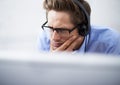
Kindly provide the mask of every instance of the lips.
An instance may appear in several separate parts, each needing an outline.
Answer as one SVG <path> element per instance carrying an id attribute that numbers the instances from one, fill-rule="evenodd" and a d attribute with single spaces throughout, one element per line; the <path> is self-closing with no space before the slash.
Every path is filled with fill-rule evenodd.
<path id="1" fill-rule="evenodd" d="M 56 48 L 60 47 L 62 44 L 62 43 L 55 42 L 51 44 L 53 45 L 52 46 Z"/>
<path id="2" fill-rule="evenodd" d="M 56 47 L 60 47 L 61 45 L 61 43 L 54 43 L 53 46 Z"/>

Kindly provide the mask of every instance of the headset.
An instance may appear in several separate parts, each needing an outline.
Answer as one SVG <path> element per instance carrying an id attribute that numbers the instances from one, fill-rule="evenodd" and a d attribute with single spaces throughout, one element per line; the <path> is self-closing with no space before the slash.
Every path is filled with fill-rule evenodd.
<path id="1" fill-rule="evenodd" d="M 80 10 L 83 14 L 85 18 L 85 21 L 87 22 L 83 22 L 79 24 L 78 23 L 78 28 L 79 34 L 83 36 L 87 36 L 90 32 L 91 31 L 90 22 L 90 17 L 83 5 L 78 1 L 80 0 L 72 0 L 79 8 Z"/>
<path id="2" fill-rule="evenodd" d="M 72 0 L 79 8 L 80 10 L 83 14 L 85 18 L 85 22 L 83 22 L 78 25 L 78 29 L 79 35 L 86 37 L 85 38 L 85 47 L 84 52 L 87 52 L 90 39 L 91 32 L 90 21 L 90 16 L 83 5 L 82 6 L 81 2 L 78 1 L 80 0 Z M 87 36 L 88 34 L 88 38 Z"/>

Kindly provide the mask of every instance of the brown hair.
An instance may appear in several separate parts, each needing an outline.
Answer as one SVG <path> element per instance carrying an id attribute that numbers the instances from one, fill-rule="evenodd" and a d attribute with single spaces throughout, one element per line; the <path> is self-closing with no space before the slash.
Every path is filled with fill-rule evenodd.
<path id="1" fill-rule="evenodd" d="M 46 11 L 47 14 L 50 10 L 60 11 L 64 11 L 69 13 L 72 17 L 71 18 L 71 22 L 75 25 L 80 23 L 84 21 L 85 19 L 84 15 L 83 15 L 82 11 L 80 11 L 79 7 L 72 1 L 74 0 L 44 0 L 43 6 Z M 84 0 L 79 0 L 80 3 L 84 6 L 86 10 L 90 17 L 91 9 L 88 3 Z"/>

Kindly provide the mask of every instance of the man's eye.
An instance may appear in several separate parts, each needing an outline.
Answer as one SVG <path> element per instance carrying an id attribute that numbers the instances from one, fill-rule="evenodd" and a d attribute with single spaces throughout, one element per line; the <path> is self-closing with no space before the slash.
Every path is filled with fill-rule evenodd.
<path id="1" fill-rule="evenodd" d="M 57 29 L 56 31 L 60 33 L 62 33 L 66 30 L 61 29 Z"/>
<path id="2" fill-rule="evenodd" d="M 63 32 L 65 30 L 59 29 L 58 28 L 58 32 Z"/>
<path id="3" fill-rule="evenodd" d="M 61 29 L 58 31 L 61 33 L 67 33 L 68 31 L 69 30 Z"/>

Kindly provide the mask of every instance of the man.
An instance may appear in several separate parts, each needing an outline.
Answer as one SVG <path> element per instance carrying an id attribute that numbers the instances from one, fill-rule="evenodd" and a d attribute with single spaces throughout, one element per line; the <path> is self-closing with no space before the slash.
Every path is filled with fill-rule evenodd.
<path id="1" fill-rule="evenodd" d="M 44 0 L 44 8 L 46 11 L 46 16 L 47 20 L 42 26 L 43 31 L 40 36 L 39 39 L 39 49 L 42 51 L 49 51 L 54 52 L 63 51 L 81 53 L 97 53 L 112 54 L 119 55 L 120 53 L 120 44 L 119 46 L 120 40 L 120 35 L 116 32 L 107 28 L 103 27 L 100 27 L 90 26 L 90 17 L 91 9 L 89 5 L 86 1 L 82 0 Z"/>

